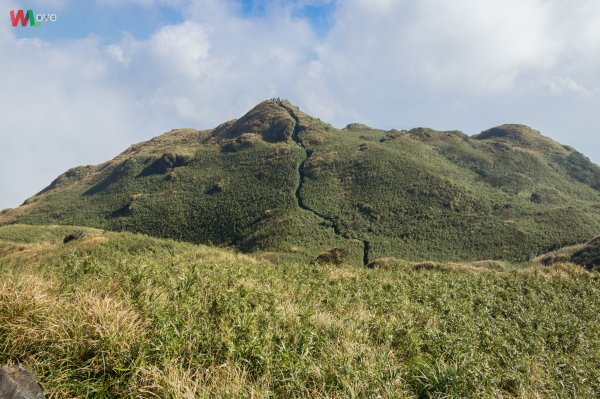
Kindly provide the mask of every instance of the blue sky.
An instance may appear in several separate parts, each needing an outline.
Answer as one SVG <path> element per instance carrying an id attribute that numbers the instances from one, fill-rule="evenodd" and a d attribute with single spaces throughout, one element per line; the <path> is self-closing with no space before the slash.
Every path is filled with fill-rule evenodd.
<path id="1" fill-rule="evenodd" d="M 22 38 L 41 37 L 45 40 L 58 40 L 73 39 L 93 35 L 100 37 L 107 41 L 118 40 L 125 31 L 140 39 L 146 38 L 161 27 L 186 21 L 185 8 L 177 3 L 156 4 L 150 7 L 143 3 L 125 1 L 121 4 L 113 3 L 105 4 L 92 1 L 68 2 L 56 2 L 54 6 L 50 5 L 36 5 L 32 2 L 19 3 L 18 7 L 25 10 L 32 9 L 35 13 L 54 14 L 60 19 L 60 23 L 45 23 L 43 29 L 18 29 L 15 33 Z M 291 7 L 293 16 L 307 21 L 318 35 L 325 35 L 332 26 L 332 14 L 335 8 L 335 1 L 298 2 L 288 1 L 281 4 Z M 265 17 L 274 1 L 262 0 L 241 0 L 232 3 L 234 12 L 238 15 L 249 19 Z"/>
<path id="2" fill-rule="evenodd" d="M 595 0 L 548 1 L 544 0 L 306 0 L 4 0 L 0 29 L 0 110 L 9 117 L 0 118 L 1 151 L 0 170 L 17 172 L 0 174 L 0 208 L 16 206 L 72 166 L 104 162 L 134 143 L 180 127 L 204 129 L 242 115 L 261 100 L 276 96 L 289 99 L 305 111 L 339 127 L 358 121 L 375 127 L 405 129 L 422 126 L 474 134 L 504 123 L 524 123 L 560 142 L 575 147 L 596 162 L 600 160 L 600 2 Z M 59 21 L 36 28 L 10 27 L 9 9 L 32 9 L 37 13 L 56 13 Z"/>
<path id="3" fill-rule="evenodd" d="M 38 37 L 50 41 L 75 39 L 91 35 L 96 35 L 107 41 L 118 40 L 124 32 L 129 32 L 140 38 L 146 37 L 160 27 L 166 25 L 173 24 L 183 21 L 183 15 L 177 7 L 167 6 L 145 7 L 138 4 L 126 4 L 118 7 L 109 5 L 98 4 L 92 1 L 71 2 L 68 6 L 62 7 L 27 6 L 24 2 L 18 8 L 31 9 L 36 13 L 55 13 L 58 18 L 56 23 L 46 23 L 39 29 L 19 29 L 15 31 L 18 37 Z"/>

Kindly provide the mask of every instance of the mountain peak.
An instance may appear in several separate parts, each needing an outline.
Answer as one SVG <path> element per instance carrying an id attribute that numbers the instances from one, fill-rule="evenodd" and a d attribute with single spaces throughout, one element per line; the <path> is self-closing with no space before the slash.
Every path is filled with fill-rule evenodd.
<path id="1" fill-rule="evenodd" d="M 546 150 L 550 149 L 562 152 L 564 151 L 564 147 L 550 138 L 543 135 L 538 131 L 528 126 L 520 124 L 505 124 L 486 130 L 472 137 L 477 140 L 503 141 L 522 147 L 533 149 L 542 149 Z"/>
<path id="2" fill-rule="evenodd" d="M 473 137 L 479 140 L 484 140 L 494 138 L 506 138 L 511 139 L 522 140 L 529 137 L 536 136 L 542 136 L 541 133 L 533 129 L 528 126 L 520 124 L 504 124 L 487 130 Z"/>
<path id="3" fill-rule="evenodd" d="M 232 139 L 248 133 L 253 134 L 260 134 L 265 141 L 272 142 L 286 141 L 291 137 L 295 125 L 295 121 L 286 107 L 295 107 L 286 100 L 274 99 L 261 102 L 239 119 L 226 122 L 218 126 L 213 132 L 213 136 L 228 139 Z"/>

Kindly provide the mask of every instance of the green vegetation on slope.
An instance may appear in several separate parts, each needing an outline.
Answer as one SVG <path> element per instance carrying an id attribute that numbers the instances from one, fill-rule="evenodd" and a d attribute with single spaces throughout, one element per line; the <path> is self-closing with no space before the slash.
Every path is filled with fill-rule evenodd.
<path id="1" fill-rule="evenodd" d="M 137 398 L 267 397 L 280 398 L 378 398 L 532 398 L 597 397 L 600 393 L 600 276 L 571 265 L 524 269 L 509 266 L 484 268 L 485 264 L 459 265 L 412 264 L 389 260 L 380 268 L 282 263 L 275 264 L 225 250 L 125 233 L 106 233 L 88 228 L 88 237 L 63 245 L 62 237 L 78 228 L 15 225 L 0 227 L 0 364 L 20 361 L 35 372 L 50 397 Z"/>
<path id="2" fill-rule="evenodd" d="M 546 254 L 539 256 L 536 261 L 547 266 L 558 263 L 571 262 L 579 265 L 589 270 L 600 271 L 600 237 L 595 237 L 594 239 L 584 244 L 564 247 Z"/>
<path id="3" fill-rule="evenodd" d="M 81 225 L 120 231 L 130 231 L 200 243 L 228 246 L 278 259 L 306 262 L 334 247 L 347 252 L 349 261 L 358 264 L 384 256 L 413 260 L 461 261 L 483 259 L 526 260 L 561 246 L 585 242 L 600 233 L 600 168 L 572 149 L 561 145 L 522 125 L 504 125 L 471 137 L 456 131 L 443 132 L 420 128 L 404 131 L 382 131 L 354 123 L 341 131 L 305 114 L 287 101 L 265 101 L 238 120 L 229 121 L 210 131 L 176 130 L 134 146 L 106 164 L 71 169 L 21 207 L 0 213 L 0 223 Z"/>

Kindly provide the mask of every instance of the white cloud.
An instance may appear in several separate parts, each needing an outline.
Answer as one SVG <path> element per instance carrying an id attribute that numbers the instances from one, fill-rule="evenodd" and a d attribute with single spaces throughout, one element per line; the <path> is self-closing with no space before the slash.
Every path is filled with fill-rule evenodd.
<path id="1" fill-rule="evenodd" d="M 337 23 L 328 41 L 330 63 L 345 63 L 348 56 L 354 55 L 352 61 L 359 64 L 360 68 L 338 68 L 348 73 L 366 73 L 380 62 L 378 74 L 382 80 L 407 80 L 418 78 L 428 87 L 459 87 L 481 92 L 499 91 L 512 88 L 523 71 L 548 69 L 555 62 L 560 49 L 553 32 L 551 11 L 539 0 L 513 0 L 483 2 L 474 0 L 457 0 L 450 2 L 437 0 L 407 1 L 370 1 L 359 0 L 340 3 Z"/>
<path id="2" fill-rule="evenodd" d="M 550 91 L 556 94 L 561 94 L 567 92 L 572 92 L 580 94 L 589 94 L 590 92 L 589 90 L 574 80 L 569 78 L 556 76 L 552 78 L 549 84 Z"/>
<path id="3" fill-rule="evenodd" d="M 167 26 L 160 29 L 150 40 L 149 47 L 159 58 L 170 66 L 175 67 L 185 78 L 196 79 L 202 76 L 205 72 L 204 64 L 207 59 L 210 46 L 207 33 L 203 27 L 192 22 L 185 22 L 178 25 Z"/>
<path id="4" fill-rule="evenodd" d="M 92 39 L 78 40 L 59 46 L 32 39 L 14 39 L 0 43 L 0 53 L 12 55 L 1 60 L 0 67 L 0 83 L 3 88 L 0 98 L 0 107 L 6 117 L 0 120 L 0 131 L 3 155 L 0 159 L 0 169 L 6 171 L 0 175 L 0 206 L 13 206 L 35 192 L 40 190 L 62 171 L 79 164 L 98 163 L 117 153 L 130 143 L 138 141 L 147 135 L 160 133 L 153 126 L 154 118 L 143 113 L 136 98 L 128 93 L 112 75 L 113 69 L 100 44 Z M 146 123 L 143 118 L 150 118 Z M 166 123 L 161 127 L 166 130 Z"/>
<path id="5" fill-rule="evenodd" d="M 173 120 L 203 127 L 213 126 L 242 112 L 265 98 L 292 92 L 297 83 L 297 77 L 308 73 L 312 50 L 316 37 L 306 22 L 292 18 L 287 7 L 276 7 L 260 19 L 250 20 L 239 17 L 233 3 L 204 1 L 191 3 L 185 11 L 191 19 L 181 24 L 162 27 L 147 40 L 137 41 L 128 36 L 120 43 L 111 45 L 109 51 L 113 58 L 121 62 L 134 78 L 134 88 L 138 97 L 143 99 L 150 106 L 173 112 Z M 146 84 L 139 84 L 141 75 L 147 77 Z"/>
<path id="6" fill-rule="evenodd" d="M 571 99 L 574 90 L 600 86 L 600 46 L 597 21 L 600 17 L 600 3 L 593 0 L 577 0 L 568 3 L 544 0 L 512 0 L 498 1 L 458 0 L 450 2 L 441 0 L 402 1 L 372 0 L 351 0 L 338 3 L 333 29 L 317 49 L 320 68 L 308 78 L 321 92 L 322 105 L 338 124 L 343 124 L 355 113 L 366 121 L 384 127 L 410 127 L 421 125 L 450 129 L 458 128 L 473 133 L 495 124 L 516 121 L 533 125 L 563 141 L 573 140 L 576 134 L 586 135 L 588 142 L 599 141 L 588 131 L 599 128 L 591 113 L 584 117 L 590 125 L 586 132 L 576 133 L 565 117 L 581 118 L 582 107 Z M 597 91 L 584 100 L 591 106 L 600 106 Z M 548 89 L 555 88 L 551 104 L 545 99 Z M 571 81 L 558 80 L 554 77 L 566 77 Z M 600 160 L 600 151 L 594 158 Z M 328 99 L 335 99 L 335 105 Z"/>
<path id="7" fill-rule="evenodd" d="M 11 29 L 0 24 L 0 51 L 11 56 L 0 59 L 0 107 L 9 118 L 0 119 L 3 155 L 0 159 L 0 169 L 14 172 L 0 174 L 0 207 L 15 205 L 70 166 L 103 161 L 132 143 L 176 127 L 207 128 L 241 114 L 259 101 L 274 96 L 287 97 L 310 113 L 341 126 L 357 120 L 386 128 L 408 128 L 420 125 L 446 129 L 460 129 L 473 133 L 504 122 L 527 123 L 566 144 L 572 144 L 600 162 L 600 136 L 595 134 L 600 126 L 595 116 L 600 103 L 600 2 L 593 0 L 501 0 L 483 2 L 479 0 L 338 0 L 332 30 L 322 38 L 314 34 L 308 22 L 294 17 L 296 8 L 308 4 L 325 4 L 330 0 L 268 1 L 265 16 L 242 18 L 239 3 L 233 0 L 95 0 L 99 4 L 115 7 L 133 3 L 148 7 L 169 5 L 180 7 L 185 22 L 160 27 L 144 41 L 125 33 L 119 42 L 106 43 L 100 38 L 84 38 L 50 43 L 39 40 L 17 39 Z M 38 0 L 58 6 L 68 6 L 68 0 Z"/>

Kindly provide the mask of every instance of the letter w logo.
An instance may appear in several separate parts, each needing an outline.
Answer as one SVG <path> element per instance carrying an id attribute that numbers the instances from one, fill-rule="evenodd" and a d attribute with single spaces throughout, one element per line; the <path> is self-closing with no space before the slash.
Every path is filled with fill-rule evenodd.
<path id="1" fill-rule="evenodd" d="M 41 23 L 37 23 L 34 15 L 33 10 L 28 10 L 26 14 L 22 9 L 16 12 L 13 10 L 10 11 L 10 15 L 11 21 L 13 27 L 17 27 L 19 23 L 24 27 L 29 23 L 31 26 L 36 27 L 41 25 Z"/>

